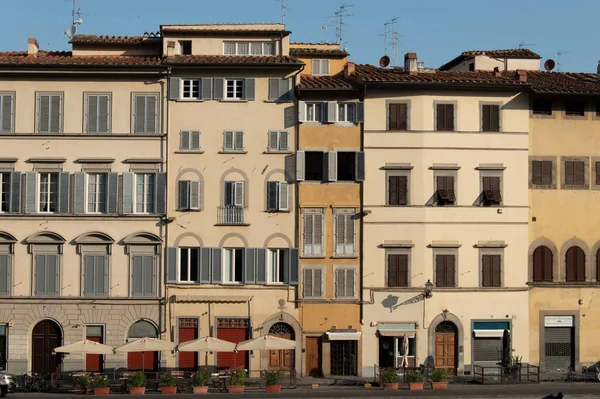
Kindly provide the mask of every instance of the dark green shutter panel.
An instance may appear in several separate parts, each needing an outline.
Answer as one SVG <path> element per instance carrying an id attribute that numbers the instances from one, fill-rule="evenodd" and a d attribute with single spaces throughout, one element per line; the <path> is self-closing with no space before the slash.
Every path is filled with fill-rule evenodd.
<path id="1" fill-rule="evenodd" d="M 178 247 L 166 247 L 166 283 L 177 283 L 177 255 Z"/>
<path id="2" fill-rule="evenodd" d="M 146 118 L 146 96 L 140 95 L 135 96 L 134 103 L 135 110 L 134 119 L 134 133 L 144 133 L 146 130 L 145 122 Z"/>
<path id="3" fill-rule="evenodd" d="M 47 290 L 46 295 L 57 295 L 59 286 L 58 273 L 58 255 L 46 255 L 46 280 L 47 278 L 46 286 Z"/>
<path id="4" fill-rule="evenodd" d="M 178 77 L 171 77 L 169 83 L 169 99 L 172 100 L 178 100 L 180 97 L 180 85 L 181 79 Z"/>
<path id="5" fill-rule="evenodd" d="M 87 128 L 87 132 L 94 133 L 98 132 L 98 102 L 99 96 L 93 95 L 89 95 L 87 101 L 87 107 L 88 105 L 87 113 L 87 117 L 88 123 Z"/>
<path id="6" fill-rule="evenodd" d="M 6 254 L 0 254 L 0 295 L 5 296 L 10 294 L 11 279 L 10 272 L 10 255 Z"/>
<path id="7" fill-rule="evenodd" d="M 85 255 L 84 258 L 84 296 L 94 295 L 95 293 L 94 287 L 95 271 L 94 273 L 95 265 L 95 257 L 91 255 Z"/>
<path id="8" fill-rule="evenodd" d="M 244 284 L 255 284 L 256 280 L 255 248 L 246 248 L 244 256 Z"/>
<path id="9" fill-rule="evenodd" d="M 214 85 L 213 98 L 216 100 L 221 100 L 223 99 L 224 89 L 224 78 L 214 78 Z"/>
<path id="10" fill-rule="evenodd" d="M 118 173 L 114 172 L 109 172 L 107 178 L 107 212 L 110 214 L 117 214 L 118 194 Z"/>
<path id="11" fill-rule="evenodd" d="M 143 256 L 139 255 L 133 255 L 132 258 L 132 296 L 139 296 L 143 295 Z"/>
<path id="12" fill-rule="evenodd" d="M 272 211 L 274 211 L 278 209 L 278 183 L 276 182 L 267 182 L 267 210 Z"/>
<path id="13" fill-rule="evenodd" d="M 255 100 L 255 79 L 253 78 L 247 78 L 245 79 L 244 80 L 244 99 L 252 101 Z"/>
<path id="14" fill-rule="evenodd" d="M 270 78 L 269 81 L 269 94 L 268 99 L 272 101 L 275 101 L 279 99 L 279 82 L 282 81 L 278 78 Z"/>
<path id="15" fill-rule="evenodd" d="M 1 122 L 0 127 L 0 132 L 9 133 L 13 131 L 12 125 L 13 125 L 12 119 L 13 119 L 13 95 L 2 95 L 0 98 L 1 102 L 0 103 L 1 110 L 0 117 Z"/>
<path id="16" fill-rule="evenodd" d="M 166 177 L 166 173 L 157 173 L 155 181 L 155 204 L 156 208 L 155 213 L 158 214 L 166 214 L 166 183 L 167 185 Z"/>
<path id="17" fill-rule="evenodd" d="M 365 153 L 361 151 L 355 153 L 355 173 L 356 181 L 364 181 L 365 179 Z"/>
<path id="18" fill-rule="evenodd" d="M 266 256 L 267 250 L 263 248 L 255 248 L 256 260 L 256 265 L 255 263 L 256 271 L 256 284 L 267 284 L 267 265 Z"/>
<path id="19" fill-rule="evenodd" d="M 58 196 L 59 200 L 58 207 L 58 213 L 64 214 L 69 213 L 69 200 L 70 178 L 70 172 L 62 172 L 58 174 L 58 191 L 59 189 Z"/>
<path id="20" fill-rule="evenodd" d="M 107 258 L 104 254 L 100 256 L 96 256 L 95 269 L 95 291 L 96 295 L 106 295 L 107 291 L 106 288 L 107 278 Z"/>
<path id="21" fill-rule="evenodd" d="M 291 248 L 289 251 L 289 266 L 288 273 L 289 279 L 288 283 L 291 285 L 298 285 L 299 275 L 299 250 L 296 248 Z"/>
<path id="22" fill-rule="evenodd" d="M 212 266 L 212 270 L 211 277 L 212 283 L 216 284 L 220 284 L 222 281 L 222 248 L 212 248 L 211 260 Z"/>
<path id="23" fill-rule="evenodd" d="M 85 207 L 86 202 L 85 191 L 85 172 L 76 172 L 73 179 L 74 181 L 74 186 L 73 193 L 74 197 L 73 201 L 74 211 L 75 214 L 83 214 L 86 212 Z"/>
<path id="24" fill-rule="evenodd" d="M 143 257 L 143 295 L 149 296 L 155 294 L 154 273 L 154 256 L 149 256 L 147 255 Z"/>
<path id="25" fill-rule="evenodd" d="M 179 181 L 178 184 L 178 209 L 181 210 L 188 210 L 189 208 L 189 190 L 190 188 L 189 181 Z"/>
<path id="26" fill-rule="evenodd" d="M 11 179 L 10 184 L 10 213 L 20 213 L 21 209 L 21 172 L 10 172 Z"/>
<path id="27" fill-rule="evenodd" d="M 38 176 L 36 172 L 25 172 L 25 213 L 36 213 L 37 189 L 37 181 Z"/>
<path id="28" fill-rule="evenodd" d="M 212 79 L 210 78 L 202 78 L 200 82 L 201 86 L 200 91 L 202 100 L 211 100 L 212 98 Z"/>
<path id="29" fill-rule="evenodd" d="M 51 95 L 50 122 L 50 132 L 55 133 L 60 133 L 61 129 L 61 104 L 62 100 L 60 95 Z"/>
<path id="30" fill-rule="evenodd" d="M 199 253 L 198 260 L 199 258 L 200 269 L 198 273 L 200 283 L 211 283 L 211 248 L 201 247 L 199 249 Z"/>

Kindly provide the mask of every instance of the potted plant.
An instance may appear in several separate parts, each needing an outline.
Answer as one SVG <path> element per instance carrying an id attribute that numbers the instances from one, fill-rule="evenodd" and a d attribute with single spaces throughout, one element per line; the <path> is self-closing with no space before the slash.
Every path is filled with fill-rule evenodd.
<path id="1" fill-rule="evenodd" d="M 445 369 L 434 369 L 430 374 L 432 383 L 431 381 L 432 389 L 435 390 L 446 390 L 448 385 L 448 383 L 446 379 L 448 375 L 448 371 Z"/>
<path id="2" fill-rule="evenodd" d="M 398 390 L 398 375 L 395 369 L 391 368 L 386 369 L 381 369 L 381 377 L 383 385 L 384 390 L 391 390 L 395 391 Z"/>
<path id="3" fill-rule="evenodd" d="M 145 388 L 147 384 L 147 380 L 144 374 L 140 371 L 139 371 L 129 377 L 128 380 L 129 390 L 131 395 L 141 395 L 145 394 Z"/>
<path id="4" fill-rule="evenodd" d="M 243 368 L 238 368 L 229 372 L 229 376 L 228 391 L 230 393 L 244 393 L 244 384 L 248 376 L 247 371 Z"/>
<path id="5" fill-rule="evenodd" d="M 274 393 L 282 391 L 281 390 L 281 376 L 279 372 L 266 372 L 264 375 L 264 379 L 266 387 L 266 392 L 270 392 Z"/>
<path id="6" fill-rule="evenodd" d="M 86 373 L 83 374 L 76 378 L 75 382 L 76 386 L 80 389 L 81 394 L 86 394 L 87 392 L 88 387 L 90 383 L 90 379 L 88 374 Z"/>
<path id="7" fill-rule="evenodd" d="M 196 394 L 204 394 L 208 393 L 208 384 L 210 380 L 210 376 L 205 370 L 200 372 L 196 372 L 192 379 L 193 391 Z"/>
<path id="8" fill-rule="evenodd" d="M 94 391 L 94 395 L 109 395 L 110 389 L 110 383 L 107 376 L 100 374 L 101 375 L 96 375 L 91 378 L 90 385 Z"/>
<path id="9" fill-rule="evenodd" d="M 410 390 L 423 390 L 423 385 L 424 377 L 422 373 L 416 370 L 408 371 L 405 375 L 405 380 L 408 384 Z"/>
<path id="10" fill-rule="evenodd" d="M 177 390 L 177 380 L 175 376 L 174 376 L 169 372 L 160 377 L 161 382 L 166 386 L 162 386 L 161 389 L 162 394 L 176 394 Z"/>

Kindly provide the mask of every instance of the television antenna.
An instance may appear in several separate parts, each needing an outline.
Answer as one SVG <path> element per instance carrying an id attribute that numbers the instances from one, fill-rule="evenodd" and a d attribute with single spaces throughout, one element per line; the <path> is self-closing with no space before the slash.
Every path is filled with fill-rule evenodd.
<path id="1" fill-rule="evenodd" d="M 321 24 L 322 36 L 322 43 L 327 43 L 327 32 L 328 26 L 327 24 L 323 24 L 322 26 Z"/>
<path id="2" fill-rule="evenodd" d="M 79 8 L 77 6 L 77 0 L 72 0 L 72 25 L 64 32 L 66 36 L 70 39 L 72 39 L 77 32 L 77 25 L 81 25 L 83 22 L 82 15 L 87 15 L 81 13 Z"/>
<path id="3" fill-rule="evenodd" d="M 536 44 L 525 43 L 524 41 L 521 41 L 518 46 L 520 50 L 521 49 L 526 48 L 531 46 L 535 46 Z"/>
<path id="4" fill-rule="evenodd" d="M 339 10 L 335 12 L 335 16 L 327 17 L 334 20 L 336 25 L 336 41 L 340 44 L 340 48 L 342 48 L 344 44 L 343 38 L 344 26 L 345 25 L 344 20 L 345 17 L 349 17 L 355 15 L 348 13 L 347 9 L 352 7 L 355 5 L 347 4 L 342 4 L 339 8 Z"/>
<path id="5" fill-rule="evenodd" d="M 275 1 L 280 3 L 281 11 L 281 22 L 284 26 L 285 24 L 285 17 L 286 15 L 285 10 L 286 12 L 285 0 L 275 0 Z"/>
<path id="6" fill-rule="evenodd" d="M 384 44 L 385 48 L 384 53 L 387 53 L 388 47 L 387 49 L 387 44 L 388 36 L 390 36 L 392 41 L 392 58 L 393 62 L 392 65 L 398 65 L 398 33 L 395 29 L 395 25 L 398 20 L 400 16 L 394 18 L 384 23 Z"/>
<path id="7" fill-rule="evenodd" d="M 558 50 L 557 54 L 557 58 L 556 62 L 557 72 L 561 72 L 561 67 L 562 65 L 560 61 L 561 61 L 562 55 L 569 53 L 569 51 Z"/>

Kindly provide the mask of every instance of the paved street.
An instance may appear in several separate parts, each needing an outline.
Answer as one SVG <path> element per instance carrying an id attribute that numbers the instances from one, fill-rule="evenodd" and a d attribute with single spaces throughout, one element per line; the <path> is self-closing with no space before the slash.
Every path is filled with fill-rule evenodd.
<path id="1" fill-rule="evenodd" d="M 233 395 L 222 393 L 211 394 L 201 396 L 206 399 L 219 398 L 223 399 L 232 398 L 262 398 L 266 397 L 287 398 L 362 398 L 366 397 L 381 398 L 410 397 L 443 398 L 499 398 L 540 399 L 549 394 L 563 393 L 565 398 L 600 398 L 600 384 L 592 383 L 546 383 L 537 385 L 485 386 L 466 384 L 451 385 L 447 391 L 433 391 L 429 389 L 420 392 L 410 391 L 403 389 L 397 392 L 387 392 L 377 388 L 366 389 L 361 387 L 348 387 L 344 388 L 332 387 L 322 387 L 316 390 L 303 388 L 292 390 L 285 390 L 278 394 L 267 394 L 262 391 L 255 390 L 246 392 L 242 395 Z M 69 394 L 20 393 L 8 395 L 11 397 L 20 398 L 82 398 L 80 394 Z M 147 398 L 166 397 L 159 393 L 151 393 L 143 396 Z M 131 398 L 129 395 L 111 395 L 112 398 Z M 173 397 L 190 396 L 191 394 L 179 394 Z"/>

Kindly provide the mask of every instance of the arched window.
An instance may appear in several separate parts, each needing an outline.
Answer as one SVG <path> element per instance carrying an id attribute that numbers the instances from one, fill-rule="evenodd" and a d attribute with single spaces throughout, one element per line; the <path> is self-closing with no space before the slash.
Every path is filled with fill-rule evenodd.
<path id="1" fill-rule="evenodd" d="M 548 247 L 544 246 L 540 246 L 535 249 L 533 256 L 533 282 L 552 282 L 553 280 L 552 268 L 553 262 L 553 256 L 552 252 Z"/>
<path id="2" fill-rule="evenodd" d="M 585 281 L 585 253 L 580 247 L 574 246 L 567 250 L 566 255 L 566 282 L 581 282 Z"/>
<path id="3" fill-rule="evenodd" d="M 153 324 L 148 321 L 144 320 L 140 320 L 131 325 L 128 331 L 128 339 L 134 339 L 147 337 L 154 338 L 158 338 L 158 333 L 156 328 Z"/>
<path id="4" fill-rule="evenodd" d="M 600 250 L 599 248 L 596 254 L 596 277 L 597 281 L 600 281 Z"/>

